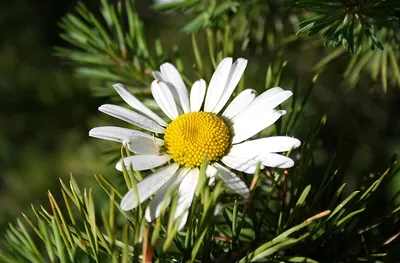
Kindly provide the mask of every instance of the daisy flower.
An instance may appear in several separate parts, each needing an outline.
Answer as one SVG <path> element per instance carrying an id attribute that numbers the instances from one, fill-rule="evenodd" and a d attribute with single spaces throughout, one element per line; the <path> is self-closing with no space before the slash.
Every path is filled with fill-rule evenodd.
<path id="1" fill-rule="evenodd" d="M 90 136 L 122 143 L 135 155 L 125 158 L 116 164 L 116 168 L 122 171 L 122 165 L 140 171 L 161 167 L 137 184 L 138 200 L 133 190 L 129 190 L 121 202 L 121 209 L 130 210 L 135 208 L 154 194 L 145 211 L 145 217 L 149 222 L 159 216 L 168 191 L 172 187 L 176 187 L 178 196 L 177 207 L 174 214 L 175 220 L 182 216 L 180 230 L 187 220 L 188 211 L 193 199 L 199 176 L 199 167 L 206 156 L 210 161 L 205 173 L 211 182 L 217 177 L 223 181 L 228 188 L 245 198 L 249 198 L 249 190 L 246 184 L 230 170 L 235 170 L 250 174 L 254 174 L 258 161 L 262 168 L 267 167 L 288 168 L 294 165 L 293 159 L 276 153 L 288 151 L 300 146 L 300 141 L 294 138 L 283 136 L 269 137 L 245 141 L 267 127 L 275 123 L 286 111 L 273 109 L 292 96 L 292 92 L 277 87 L 267 90 L 257 97 L 255 90 L 247 89 L 240 93 L 225 107 L 242 76 L 248 62 L 241 57 L 232 64 L 232 58 L 225 58 L 219 64 L 211 79 L 207 90 L 205 81 L 201 79 L 194 83 L 189 93 L 177 69 L 170 63 L 161 64 L 160 71 L 153 72 L 154 80 L 151 85 L 152 97 L 169 120 L 166 121 L 147 107 L 120 84 L 115 84 L 114 87 L 123 100 L 132 107 L 135 111 L 120 106 L 107 104 L 99 107 L 100 111 L 139 127 L 148 132 L 110 126 L 93 128 L 89 133 Z"/>

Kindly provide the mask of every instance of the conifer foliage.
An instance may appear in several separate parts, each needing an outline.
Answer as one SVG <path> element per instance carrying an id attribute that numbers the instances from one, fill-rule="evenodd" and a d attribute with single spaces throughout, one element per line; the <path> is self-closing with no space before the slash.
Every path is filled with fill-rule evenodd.
<path id="1" fill-rule="evenodd" d="M 173 217 L 178 199 L 172 188 L 166 196 L 172 202 L 163 206 L 161 216 L 149 224 L 145 219 L 144 213 L 148 200 L 129 212 L 121 209 L 120 204 L 124 193 L 129 189 L 135 189 L 140 180 L 151 172 L 135 172 L 122 165 L 123 184 L 105 175 L 95 174 L 96 190 L 78 184 L 72 174 L 68 182 L 60 180 L 61 196 L 48 192 L 49 206 L 34 207 L 8 227 L 0 247 L 0 261 L 9 262 L 237 262 L 396 262 L 400 257 L 399 247 L 400 221 L 399 185 L 395 196 L 387 199 L 387 190 L 400 175 L 399 157 L 395 153 L 386 165 L 387 169 L 379 172 L 373 171 L 363 176 L 369 180 L 363 185 L 347 186 L 345 179 L 350 170 L 350 162 L 359 158 L 345 139 L 339 141 L 332 158 L 321 165 L 318 161 L 318 150 L 321 145 L 321 132 L 329 121 L 323 113 L 313 120 L 301 139 L 301 147 L 285 154 L 295 160 L 295 166 L 289 169 L 269 168 L 260 169 L 260 163 L 253 175 L 236 172 L 250 189 L 250 197 L 245 200 L 231 191 L 218 179 L 213 185 L 206 176 L 207 158 L 201 164 L 199 181 L 185 227 L 178 232 L 178 222 Z M 370 80 L 386 91 L 400 87 L 400 62 L 399 28 L 400 4 L 395 0 L 288 1 L 284 0 L 218 1 L 186 0 L 154 5 L 153 10 L 168 16 L 183 14 L 186 23 L 182 30 L 191 43 L 190 54 L 195 62 L 188 62 L 180 49 L 169 51 L 158 37 L 148 38 L 144 23 L 135 10 L 136 3 L 132 0 L 113 1 L 101 0 L 100 10 L 90 10 L 82 3 L 78 3 L 75 11 L 65 16 L 60 23 L 61 35 L 66 44 L 55 48 L 55 54 L 71 65 L 78 76 L 92 80 L 94 95 L 105 97 L 118 97 L 111 85 L 120 81 L 138 98 L 153 109 L 149 103 L 152 74 L 162 63 L 168 61 L 176 65 L 187 85 L 191 87 L 190 74 L 209 81 L 218 63 L 226 56 L 264 55 L 273 51 L 275 59 L 262 69 L 261 78 L 247 75 L 239 84 L 239 90 L 251 87 L 260 93 L 272 87 L 285 85 L 295 93 L 291 102 L 284 105 L 286 116 L 261 134 L 292 135 L 301 128 L 302 119 L 307 117 L 306 108 L 320 76 L 338 56 L 346 57 L 348 63 L 342 78 L 351 86 L 358 85 L 360 72 L 368 71 Z M 310 70 L 314 77 L 307 81 L 308 86 L 291 79 L 286 70 L 285 48 L 294 43 L 304 46 L 311 45 L 327 53 Z M 131 154 L 125 146 L 110 155 L 125 157 Z M 319 34 L 317 38 L 307 37 Z"/>

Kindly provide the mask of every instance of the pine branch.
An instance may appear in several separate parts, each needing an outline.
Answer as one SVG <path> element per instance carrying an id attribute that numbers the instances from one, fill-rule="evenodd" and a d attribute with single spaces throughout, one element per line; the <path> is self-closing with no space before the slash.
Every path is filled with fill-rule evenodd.
<path id="1" fill-rule="evenodd" d="M 76 72 L 79 76 L 100 81 L 100 87 L 95 90 L 97 95 L 102 96 L 108 96 L 113 95 L 108 87 L 116 82 L 122 82 L 131 87 L 130 91 L 133 93 L 144 93 L 149 92 L 149 84 L 152 77 L 151 72 L 166 59 L 161 43 L 157 38 L 154 44 L 148 46 L 144 32 L 144 24 L 139 18 L 134 9 L 134 0 L 129 0 L 113 5 L 109 4 L 107 0 L 101 0 L 101 12 L 102 16 L 98 18 L 91 12 L 87 8 L 83 3 L 79 3 L 76 9 L 77 14 L 68 14 L 62 19 L 60 26 L 66 31 L 60 35 L 65 41 L 71 44 L 74 48 L 55 47 L 56 55 L 62 58 L 74 67 Z"/>
<path id="2" fill-rule="evenodd" d="M 240 45 L 242 51 L 249 49 L 254 49 L 258 53 L 268 50 L 280 50 L 287 44 L 293 41 L 293 35 L 298 29 L 299 14 L 296 9 L 291 9 L 294 2 L 293 0 L 267 0 L 269 1 L 255 0 L 250 1 L 242 0 L 233 0 L 229 1 L 221 0 L 214 1 L 196 0 L 185 0 L 162 4 L 157 4 L 153 6 L 153 10 L 160 11 L 185 12 L 185 17 L 189 18 L 182 31 L 188 33 L 196 33 L 202 30 L 210 30 L 217 32 L 225 30 L 228 26 L 231 34 L 230 38 Z M 289 31 L 291 35 L 286 38 L 281 37 L 286 36 Z M 272 17 L 274 19 L 267 19 Z"/>
<path id="3" fill-rule="evenodd" d="M 279 178 L 276 184 L 266 184 L 267 177 L 260 172 L 257 185 L 252 189 L 252 198 L 245 206 L 236 202 L 236 197 L 232 195 L 222 195 L 222 183 L 217 183 L 211 190 L 202 167 L 201 180 L 190 214 L 189 224 L 181 234 L 176 232 L 176 222 L 169 215 L 175 212 L 177 197 L 171 195 L 172 203 L 170 211 L 164 209 L 162 216 L 153 224 L 146 224 L 143 220 L 143 209 L 139 208 L 128 213 L 121 210 L 119 206 L 120 195 L 115 187 L 102 176 L 96 176 L 98 183 L 109 197 L 109 206 L 107 210 L 99 211 L 90 190 L 81 190 L 72 176 L 68 186 L 61 181 L 63 200 L 62 204 L 49 193 L 51 211 L 32 207 L 35 218 L 23 215 L 31 229 L 30 232 L 21 221 L 17 220 L 17 227 L 11 225 L 0 252 L 0 258 L 9 262 L 42 262 L 59 260 L 62 262 L 88 260 L 97 262 L 125 260 L 165 260 L 169 262 L 175 260 L 204 260 L 212 262 L 248 262 L 260 259 L 279 260 L 286 262 L 297 262 L 306 260 L 310 262 L 326 262 L 327 258 L 344 261 L 361 262 L 378 258 L 384 260 L 387 254 L 384 248 L 394 241 L 399 234 L 393 232 L 378 244 L 370 244 L 363 239 L 367 236 L 374 236 L 382 225 L 393 225 L 390 229 L 396 229 L 400 209 L 395 206 L 378 216 L 370 216 L 375 211 L 367 209 L 381 194 L 383 185 L 388 183 L 400 170 L 399 163 L 395 161 L 391 168 L 386 171 L 364 191 L 356 191 L 341 200 L 341 196 L 344 186 L 327 191 L 333 184 L 332 177 L 338 177 L 339 173 L 327 171 L 328 179 L 317 182 L 313 179 L 308 159 L 302 159 L 295 171 L 290 175 L 292 187 L 288 188 L 291 198 L 286 206 L 275 205 L 284 202 L 284 198 L 280 197 L 278 185 L 285 183 Z M 304 144 L 302 156 L 306 158 L 313 151 L 316 138 Z M 256 232 L 255 218 L 259 218 L 264 207 L 268 207 L 268 217 L 262 220 L 262 227 Z M 348 254 L 342 247 L 356 246 L 355 241 L 366 249 Z M 135 177 L 130 170 L 125 170 L 127 181 Z M 218 204 L 223 206 L 222 215 L 215 211 Z M 315 207 L 322 207 L 326 209 L 315 215 Z M 243 224 L 237 233 L 231 226 Z M 204 255 L 204 249 L 210 246 L 214 248 Z M 273 198 L 267 199 L 266 194 L 273 192 Z M 308 184 L 305 188 L 300 187 L 303 183 Z M 238 243 L 233 242 L 236 235 Z M 216 237 L 227 237 L 222 240 Z M 264 192 L 263 188 L 271 189 Z M 176 248 L 181 252 L 176 254 Z"/>
<path id="4" fill-rule="evenodd" d="M 369 44 L 365 42 L 362 45 L 353 55 L 349 60 L 349 62 L 343 74 L 346 81 L 352 88 L 356 86 L 362 77 L 362 73 L 369 75 L 372 80 L 376 81 L 380 80 L 380 85 L 385 94 L 390 86 L 396 87 L 400 87 L 400 66 L 399 62 L 400 54 L 400 47 L 396 43 L 399 41 L 394 32 L 390 30 L 382 29 L 378 35 L 379 38 L 384 40 L 384 49 L 375 51 L 371 50 Z M 329 49 L 329 54 L 319 62 L 314 65 L 313 70 L 319 73 L 323 72 L 324 68 L 328 66 L 332 61 L 344 55 L 346 51 L 341 47 L 339 47 L 334 50 Z"/>
<path id="5" fill-rule="evenodd" d="M 317 14 L 309 19 L 305 20 L 300 23 L 301 28 L 297 34 L 304 34 L 312 35 L 321 33 L 326 45 L 331 46 L 336 46 L 341 44 L 352 54 L 362 46 L 363 42 L 367 41 L 372 49 L 378 48 L 383 50 L 383 45 L 378 39 L 377 35 L 380 30 L 385 29 L 391 31 L 396 29 L 396 22 L 400 17 L 398 14 L 400 7 L 396 4 L 397 0 L 368 1 L 370 0 L 360 1 L 342 0 L 338 1 L 328 0 L 321 1 L 311 0 L 302 0 L 297 2 L 298 6 Z"/>
<path id="6" fill-rule="evenodd" d="M 327 120 L 323 116 L 303 143 L 297 166 L 291 170 L 281 169 L 258 169 L 254 175 L 241 176 L 251 188 L 250 199 L 243 201 L 224 187 L 221 180 L 210 186 L 206 175 L 207 159 L 200 168 L 200 179 L 185 228 L 179 232 L 177 228 L 181 219 L 173 218 L 178 199 L 173 187 L 165 198 L 172 201 L 168 209 L 164 203 L 160 218 L 149 224 L 144 217 L 144 210 L 149 201 L 145 201 L 132 211 L 126 212 L 120 206 L 122 191 L 103 175 L 95 175 L 98 185 L 109 198 L 107 206 L 97 200 L 91 189 L 82 189 L 72 176 L 68 185 L 61 181 L 62 200 L 58 200 L 49 192 L 50 209 L 32 207 L 33 216 L 23 215 L 27 223 L 17 220 L 16 226 L 10 225 L 0 249 L 0 259 L 9 262 L 81 262 L 129 262 L 247 262 L 261 260 L 273 262 L 359 262 L 390 259 L 390 247 L 398 236 L 400 209 L 394 202 L 384 206 L 379 202 L 385 188 L 400 171 L 397 156 L 388 170 L 378 177 L 369 187 L 344 195 L 345 185 L 342 181 L 349 168 L 350 160 L 357 157 L 347 141 L 341 141 L 328 166 L 322 168 L 315 165 L 314 156 L 321 142 L 319 135 Z M 133 9 L 131 0 L 112 6 L 103 0 L 101 22 L 80 3 L 77 11 L 79 15 L 67 15 L 62 24 L 66 31 L 63 37 L 78 49 L 58 49 L 59 55 L 71 61 L 81 74 L 105 83 L 122 80 L 131 85 L 132 91 L 140 93 L 149 85 L 151 70 L 155 69 L 164 56 L 163 52 L 153 57 L 144 39 L 143 26 Z M 222 29 L 214 30 L 208 28 L 206 32 L 211 63 L 214 67 L 221 57 L 234 53 L 234 42 L 230 38 L 233 29 L 227 26 Z M 275 133 L 282 134 L 291 131 L 304 113 L 304 109 L 317 80 L 317 75 L 311 80 L 306 94 L 296 95 L 288 111 L 288 119 L 275 124 Z M 271 63 L 266 72 L 264 89 L 279 85 L 287 62 Z M 122 165 L 125 191 L 129 189 L 137 194 L 137 183 L 147 174 L 135 172 Z M 195 35 L 191 35 L 196 62 L 194 66 L 199 76 L 212 75 L 199 50 Z M 382 76 L 386 76 L 388 60 L 393 63 L 394 75 L 399 79 L 396 49 L 385 48 L 386 57 L 380 60 Z M 234 10 L 229 10 L 233 2 L 223 5 L 215 2 L 209 7 L 216 18 L 229 16 Z M 359 64 L 362 69 L 372 59 L 364 54 L 358 58 L 356 54 L 351 64 Z M 355 9 L 368 1 L 341 1 L 340 7 Z M 195 7 L 200 1 L 182 1 L 183 10 Z M 121 151 L 123 159 L 130 152 L 124 147 Z M 324 63 L 340 55 L 339 52 L 326 59 Z M 391 30 L 387 29 L 388 39 L 393 40 Z M 362 52 L 371 52 L 368 48 L 363 47 Z M 376 213 L 377 202 L 382 209 Z M 360 33 L 364 25 L 358 25 Z M 295 81 L 294 90 L 300 84 Z M 242 81 L 239 90 L 244 88 Z"/>

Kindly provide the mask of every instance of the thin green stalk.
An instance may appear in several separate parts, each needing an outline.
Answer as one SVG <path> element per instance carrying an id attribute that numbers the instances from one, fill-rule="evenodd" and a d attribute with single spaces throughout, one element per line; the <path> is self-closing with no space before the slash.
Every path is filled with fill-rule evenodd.
<path id="1" fill-rule="evenodd" d="M 255 229 L 255 233 L 260 233 L 261 227 L 264 219 L 268 210 L 268 206 L 271 199 L 276 186 L 281 179 L 283 174 L 283 171 L 279 169 L 279 170 L 276 171 L 274 175 L 274 179 L 271 185 L 268 190 L 267 197 L 265 201 L 265 204 L 261 213 L 259 221 L 258 221 Z M 259 237 L 259 236 L 257 236 L 256 235 L 255 240 L 256 242 Z"/>

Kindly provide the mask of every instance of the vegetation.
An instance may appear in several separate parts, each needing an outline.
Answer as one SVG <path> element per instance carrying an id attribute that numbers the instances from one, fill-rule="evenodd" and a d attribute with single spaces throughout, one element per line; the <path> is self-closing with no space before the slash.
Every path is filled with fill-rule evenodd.
<path id="1" fill-rule="evenodd" d="M 60 23 L 62 41 L 55 42 L 54 54 L 70 67 L 52 70 L 53 57 L 41 62 L 47 74 L 42 74 L 32 65 L 24 64 L 24 73 L 16 74 L 23 53 L 7 43 L 1 46 L 0 56 L 5 59 L 0 71 L 5 84 L 4 95 L 0 96 L 2 110 L 1 121 L 13 129 L 0 128 L 1 160 L 8 164 L 1 178 L 6 184 L 2 192 L 8 207 L 24 211 L 22 219 L 12 220 L 1 241 L 0 260 L 6 262 L 296 262 L 395 262 L 399 260 L 400 170 L 398 153 L 400 142 L 398 107 L 400 81 L 398 36 L 400 6 L 395 0 L 377 1 L 259 1 L 217 1 L 186 0 L 165 4 L 155 4 L 151 10 L 131 0 L 116 2 L 101 0 L 101 5 L 77 3 L 76 9 L 63 16 Z M 143 213 L 146 203 L 130 212 L 122 211 L 119 206 L 123 193 L 138 181 L 138 174 L 124 170 L 122 175 L 113 170 L 113 162 L 129 152 L 112 144 L 104 151 L 104 143 L 87 139 L 87 130 L 104 121 L 95 110 L 102 100 L 121 102 L 112 87 L 113 83 L 120 82 L 152 109 L 156 110 L 150 99 L 151 72 L 167 61 L 175 64 L 189 86 L 199 77 L 209 81 L 218 61 L 227 56 L 248 58 L 250 62 L 238 89 L 255 88 L 259 93 L 276 85 L 292 90 L 295 96 L 281 108 L 287 110 L 287 115 L 261 135 L 293 135 L 302 141 L 301 149 L 288 153 L 297 163 L 292 169 L 258 169 L 254 175 L 238 174 L 251 189 L 251 196 L 246 201 L 225 189 L 220 181 L 210 187 L 205 174 L 206 159 L 200 172 L 201 182 L 197 188 L 186 227 L 179 233 L 172 217 L 178 197 L 171 195 L 172 203 L 154 223 L 146 223 Z M 55 189 L 48 192 L 49 205 L 34 204 L 30 210 L 14 205 L 20 200 L 34 201 L 37 196 L 45 196 L 43 187 Z M 30 98 L 29 86 L 37 101 L 31 108 L 15 98 Z M 49 185 L 39 185 L 61 176 L 61 191 Z M 37 54 L 50 54 L 32 36 L 28 43 L 36 43 Z M 15 124 L 16 112 L 21 114 L 21 127 Z M 68 68 L 73 70 L 79 80 L 69 75 Z M 30 61 L 41 59 L 32 52 Z M 27 115 L 31 110 L 40 108 L 35 115 Z M 41 147 L 48 145 L 53 150 L 45 152 Z M 27 52 L 32 45 L 20 49 Z M 18 41 L 9 37 L 9 44 Z M 20 167 L 14 171 L 11 164 Z M 35 141 L 32 145 L 24 140 Z"/>

